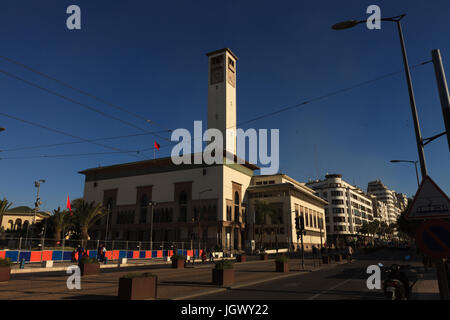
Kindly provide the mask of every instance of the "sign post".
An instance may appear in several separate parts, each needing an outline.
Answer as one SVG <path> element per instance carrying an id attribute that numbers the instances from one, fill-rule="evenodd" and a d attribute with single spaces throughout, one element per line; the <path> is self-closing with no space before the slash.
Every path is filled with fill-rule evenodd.
<path id="1" fill-rule="evenodd" d="M 416 229 L 416 243 L 423 253 L 433 258 L 436 266 L 437 277 L 439 286 L 441 300 L 449 300 L 450 298 L 447 276 L 443 259 L 450 258 L 450 223 L 443 220 L 450 217 L 450 200 L 447 196 L 428 175 L 423 180 L 406 215 L 406 219 L 411 220 L 420 220 L 425 221 Z"/>

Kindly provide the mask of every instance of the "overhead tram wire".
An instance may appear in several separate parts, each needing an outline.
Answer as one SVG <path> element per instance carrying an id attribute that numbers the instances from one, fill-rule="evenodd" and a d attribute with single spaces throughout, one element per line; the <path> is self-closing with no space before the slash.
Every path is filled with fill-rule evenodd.
<path id="1" fill-rule="evenodd" d="M 61 94 L 32 82 L 25 79 L 16 75 L 1 69 L 0 68 L 0 73 L 12 78 L 23 82 L 33 87 L 37 88 L 55 96 L 59 97 L 74 104 L 78 105 L 93 112 L 103 115 L 104 117 L 112 119 L 134 128 L 144 132 L 149 133 L 150 132 L 134 124 L 119 118 L 118 118 L 91 106 Z M 157 134 L 153 134 L 157 137 L 162 138 L 160 139 L 171 141 L 164 137 Z"/>
<path id="2" fill-rule="evenodd" d="M 30 125 L 56 133 L 63 135 L 89 143 L 109 149 L 122 152 L 125 153 L 131 153 L 136 157 L 140 158 L 140 157 L 132 153 L 135 153 L 139 154 L 139 151 L 125 151 L 119 148 L 113 147 L 99 143 L 68 133 L 64 132 L 60 130 L 48 127 L 41 124 L 30 121 L 23 119 L 1 112 L 0 111 L 0 116 L 2 116 Z"/>
<path id="3" fill-rule="evenodd" d="M 0 59 L 2 59 L 16 65 L 21 67 L 38 75 L 53 81 L 65 87 L 84 95 L 104 104 L 107 106 L 111 107 L 126 113 L 136 118 L 144 121 L 149 124 L 157 126 L 163 129 L 164 132 L 172 132 L 172 130 L 163 128 L 159 125 L 151 120 L 134 112 L 127 110 L 127 109 L 112 103 L 91 93 L 88 92 L 73 86 L 65 82 L 33 68 L 20 62 L 14 60 L 10 58 L 0 55 Z M 169 139 L 159 136 L 156 137 L 166 140 Z"/>
<path id="4" fill-rule="evenodd" d="M 165 132 L 165 130 L 160 130 L 162 131 L 155 131 L 147 133 L 142 133 L 126 135 L 110 137 L 101 138 L 89 139 L 85 139 L 89 141 L 78 141 L 66 142 L 50 144 L 37 145 L 33 146 L 26 146 L 14 148 L 0 150 L 0 152 L 11 152 L 25 150 L 38 149 L 51 147 L 68 145 L 85 143 L 87 142 L 111 140 L 126 138 L 150 135 L 157 133 Z"/>
<path id="5" fill-rule="evenodd" d="M 369 80 L 361 82 L 352 86 L 337 90 L 305 101 L 299 103 L 294 105 L 282 108 L 278 110 L 261 115 L 241 122 L 234 126 L 227 127 L 226 129 L 230 129 L 235 128 L 241 125 L 250 123 L 259 120 L 273 116 L 308 104 L 328 98 L 369 84 L 400 74 L 404 72 L 404 70 L 400 70 L 398 71 L 389 73 L 379 77 Z M 410 68 L 414 69 L 432 62 L 432 59 L 415 65 Z M 162 145 L 160 149 L 172 146 L 174 144 Z M 196 139 L 192 139 L 187 141 L 188 143 Z"/>
<path id="6" fill-rule="evenodd" d="M 404 69 L 399 71 L 393 72 L 373 79 L 361 82 L 352 86 L 337 90 L 321 96 L 307 100 L 297 104 L 290 106 L 250 119 L 244 121 L 236 125 L 236 127 L 239 125 L 245 124 L 265 118 L 297 108 L 313 102 L 314 102 L 337 95 L 374 82 L 385 79 L 404 72 Z M 429 60 L 415 65 L 410 68 L 413 69 L 425 65 L 433 61 Z M 173 142 L 172 144 L 164 145 L 160 146 L 160 149 L 172 146 L 178 142 Z M 136 152 L 140 152 L 150 150 L 154 148 L 148 148 L 135 151 Z M 52 155 L 47 155 L 44 157 L 52 157 Z M 226 128 L 227 129 L 234 128 L 234 126 Z M 186 142 L 194 141 L 192 139 Z"/>

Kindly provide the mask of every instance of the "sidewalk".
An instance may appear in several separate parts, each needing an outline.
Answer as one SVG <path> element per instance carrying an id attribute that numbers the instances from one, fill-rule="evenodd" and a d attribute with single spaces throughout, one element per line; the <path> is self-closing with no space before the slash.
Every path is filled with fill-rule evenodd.
<path id="1" fill-rule="evenodd" d="M 46 300 L 67 299 L 82 300 L 117 299 L 118 279 L 131 271 L 135 272 L 150 271 L 158 276 L 158 299 L 172 299 L 177 300 L 188 299 L 206 294 L 219 292 L 227 290 L 227 288 L 213 285 L 211 281 L 213 264 L 203 264 L 189 265 L 184 269 L 173 269 L 167 266 L 154 266 L 104 270 L 99 274 L 82 278 L 81 290 L 68 290 L 66 285 L 67 275 L 55 273 L 45 273 L 38 276 L 31 274 L 13 275 L 8 283 L 0 284 L 0 300 L 17 299 Z M 290 260 L 290 271 L 286 273 L 275 272 L 275 261 L 271 259 L 266 261 L 258 260 L 235 264 L 235 282 L 232 288 L 236 288 L 301 274 L 326 268 L 332 268 L 341 264 L 322 265 L 314 267 L 311 261 L 307 261 L 305 270 L 301 269 L 299 260 L 295 259 Z"/>
<path id="2" fill-rule="evenodd" d="M 439 289 L 437 278 L 436 269 L 431 267 L 426 273 L 423 269 L 423 278 L 418 280 L 414 286 L 412 290 L 412 300 L 440 300 Z"/>

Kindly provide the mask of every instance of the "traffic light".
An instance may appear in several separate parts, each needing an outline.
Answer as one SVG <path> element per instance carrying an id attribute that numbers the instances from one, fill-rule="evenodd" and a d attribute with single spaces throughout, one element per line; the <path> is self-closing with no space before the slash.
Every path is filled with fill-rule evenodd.
<path id="1" fill-rule="evenodd" d="M 301 216 L 299 217 L 300 221 L 300 229 L 302 232 L 305 228 L 303 216 Z"/>
<path id="2" fill-rule="evenodd" d="M 299 217 L 296 217 L 295 220 L 295 229 L 298 230 L 300 229 L 300 226 Z"/>

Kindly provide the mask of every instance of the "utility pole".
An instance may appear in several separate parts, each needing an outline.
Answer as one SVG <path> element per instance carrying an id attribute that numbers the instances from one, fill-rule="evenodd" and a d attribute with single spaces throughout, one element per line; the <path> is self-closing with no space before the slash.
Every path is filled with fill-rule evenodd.
<path id="1" fill-rule="evenodd" d="M 154 211 L 154 207 L 156 204 L 156 202 L 152 201 L 150 201 L 149 204 L 151 207 L 151 216 L 150 239 L 150 250 L 154 250 L 152 249 L 153 245 L 153 223 Z"/>
<path id="2" fill-rule="evenodd" d="M 37 193 L 35 205 L 34 211 L 33 224 L 33 231 L 35 231 L 35 227 L 37 211 L 41 209 L 39 208 L 42 203 L 39 198 L 40 186 L 41 183 L 45 183 L 45 180 L 43 179 L 39 179 L 41 180 L 35 181 L 35 186 L 37 189 Z M 28 228 L 27 230 L 27 237 L 28 235 Z"/>

